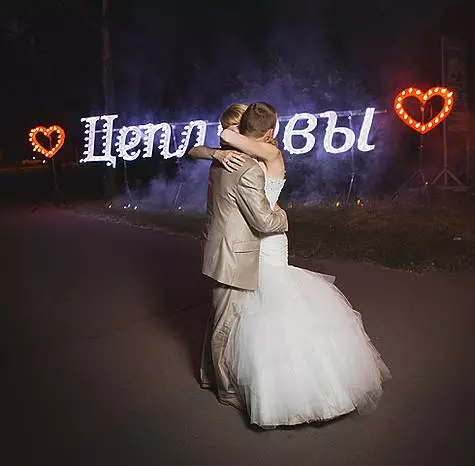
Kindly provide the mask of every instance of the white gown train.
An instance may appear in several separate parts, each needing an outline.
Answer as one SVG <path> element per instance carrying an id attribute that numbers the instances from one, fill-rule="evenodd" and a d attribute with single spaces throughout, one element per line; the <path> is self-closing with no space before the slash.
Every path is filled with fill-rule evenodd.
<path id="1" fill-rule="evenodd" d="M 261 243 L 259 289 L 245 294 L 239 319 L 232 330 L 226 349 L 226 359 L 230 371 L 234 376 L 237 390 L 247 408 L 251 423 L 264 427 L 271 427 L 332 419 L 355 410 L 363 413 L 374 409 L 382 393 L 382 382 L 390 377 L 389 371 L 364 330 L 360 314 L 353 309 L 347 299 L 332 283 L 334 278 L 288 265 L 288 245 L 285 233 L 264 237 Z M 268 177 L 266 181 L 266 193 L 272 206 L 276 203 L 285 181 Z"/>

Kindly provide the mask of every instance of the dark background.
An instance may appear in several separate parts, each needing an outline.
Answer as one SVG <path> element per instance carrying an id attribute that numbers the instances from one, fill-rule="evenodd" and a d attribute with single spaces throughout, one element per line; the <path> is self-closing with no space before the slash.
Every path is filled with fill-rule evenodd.
<path id="1" fill-rule="evenodd" d="M 185 0 L 178 2 L 108 0 L 112 59 L 112 79 L 115 101 L 108 113 L 119 112 L 122 123 L 199 118 L 217 119 L 224 106 L 234 101 L 270 100 L 281 114 L 305 111 L 358 109 L 372 105 L 392 112 L 392 99 L 398 90 L 409 85 L 425 88 L 440 82 L 440 38 L 442 34 L 459 38 L 469 46 L 469 106 L 474 110 L 475 42 L 475 7 L 471 1 L 430 0 L 410 1 L 371 0 L 344 4 L 320 0 L 202 1 Z M 0 48 L 3 65 L 0 80 L 1 121 L 0 148 L 6 162 L 15 164 L 32 153 L 26 135 L 32 126 L 58 123 L 67 130 L 67 143 L 61 153 L 62 158 L 73 158 L 82 152 L 83 128 L 80 117 L 103 114 L 101 0 L 74 0 L 8 1 L 0 5 Z M 401 124 L 391 125 L 395 117 L 391 115 L 375 122 L 374 139 L 379 149 L 377 156 L 367 160 L 381 184 L 398 179 L 415 147 L 415 139 Z M 156 153 L 152 167 L 135 163 L 131 176 L 155 176 L 162 163 Z M 164 171 L 174 177 L 177 170 Z"/>

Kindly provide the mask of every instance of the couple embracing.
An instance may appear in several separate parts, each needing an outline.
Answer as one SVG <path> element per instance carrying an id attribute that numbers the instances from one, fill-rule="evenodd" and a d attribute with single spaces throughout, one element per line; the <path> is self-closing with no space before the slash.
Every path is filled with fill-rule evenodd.
<path id="1" fill-rule="evenodd" d="M 200 375 L 202 388 L 211 387 L 214 380 L 219 401 L 247 412 L 251 423 L 266 428 L 329 420 L 357 410 L 363 412 L 375 407 L 382 393 L 382 382 L 390 377 L 389 371 L 365 332 L 360 315 L 333 283 L 335 278 L 288 265 L 287 214 L 278 206 L 278 199 L 285 182 L 285 168 L 283 156 L 273 138 L 278 115 L 271 105 L 260 102 L 249 105 L 234 104 L 221 115 L 221 149 L 197 147 L 190 150 L 189 157 L 213 160 L 209 175 L 206 224 L 204 234 L 203 273 L 215 281 L 213 293 L 213 311 L 210 315 L 204 342 Z"/>

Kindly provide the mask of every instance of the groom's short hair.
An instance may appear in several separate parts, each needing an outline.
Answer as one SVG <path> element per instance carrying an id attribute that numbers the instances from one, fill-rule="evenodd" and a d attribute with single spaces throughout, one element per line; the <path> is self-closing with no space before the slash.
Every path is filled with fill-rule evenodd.
<path id="1" fill-rule="evenodd" d="M 277 112 L 273 106 L 265 102 L 257 102 L 250 105 L 249 106 L 242 116 L 239 125 L 240 134 L 253 137 L 263 137 L 267 131 L 275 127 L 277 122 Z"/>

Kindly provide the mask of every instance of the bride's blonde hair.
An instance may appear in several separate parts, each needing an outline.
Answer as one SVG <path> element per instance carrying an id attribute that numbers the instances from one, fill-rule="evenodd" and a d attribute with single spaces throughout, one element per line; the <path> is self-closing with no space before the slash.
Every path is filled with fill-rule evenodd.
<path id="1" fill-rule="evenodd" d="M 231 126 L 239 125 L 242 116 L 247 109 L 248 105 L 240 103 L 234 103 L 227 108 L 222 114 L 220 118 L 220 122 L 223 129 L 225 129 Z"/>

